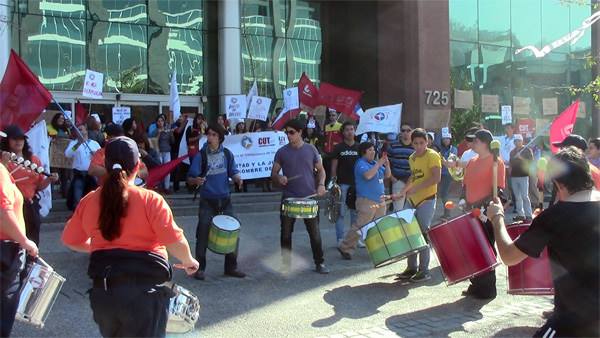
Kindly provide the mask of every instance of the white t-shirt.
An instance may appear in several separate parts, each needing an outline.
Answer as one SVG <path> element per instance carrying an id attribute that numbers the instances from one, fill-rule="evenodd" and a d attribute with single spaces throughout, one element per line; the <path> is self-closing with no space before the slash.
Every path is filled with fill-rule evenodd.
<path id="1" fill-rule="evenodd" d="M 501 143 L 500 155 L 504 162 L 507 167 L 508 167 L 510 160 L 510 154 L 513 149 L 515 149 L 514 140 L 515 140 L 515 136 L 514 133 L 512 137 L 508 137 L 505 135 L 498 138 L 498 139 Z"/>
<path id="2" fill-rule="evenodd" d="M 95 152 L 101 148 L 99 144 L 96 141 L 88 139 L 86 142 L 90 149 L 88 149 L 85 144 L 81 144 L 74 152 L 72 148 L 77 144 L 78 140 L 75 140 L 70 143 L 65 151 L 66 157 L 73 157 L 73 169 L 81 171 L 87 171 L 91 162 L 93 152 Z"/>
<path id="3" fill-rule="evenodd" d="M 471 149 L 467 149 L 469 150 L 464 151 L 461 157 L 460 162 L 465 164 L 472 158 L 473 158 L 478 155 L 478 154 Z"/>

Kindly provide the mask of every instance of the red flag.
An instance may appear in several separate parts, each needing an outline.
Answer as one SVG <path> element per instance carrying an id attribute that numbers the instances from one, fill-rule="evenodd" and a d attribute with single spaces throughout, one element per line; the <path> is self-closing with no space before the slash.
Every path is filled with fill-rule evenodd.
<path id="1" fill-rule="evenodd" d="M 190 155 L 185 155 L 169 162 L 148 170 L 148 175 L 145 180 L 146 180 L 146 187 L 149 189 L 153 189 L 157 183 L 161 181 L 175 169 L 177 165 L 187 158 Z"/>
<path id="2" fill-rule="evenodd" d="M 40 82 L 37 77 L 29 68 L 13 49 L 11 53 L 5 74 L 0 85 L 0 130 L 10 124 L 17 124 L 26 131 L 48 105 L 52 99 L 52 95 Z"/>
<path id="3" fill-rule="evenodd" d="M 307 111 L 311 111 L 317 106 L 318 102 L 318 97 L 319 91 L 316 86 L 312 83 L 305 73 L 303 73 L 300 80 L 298 84 L 298 88 L 299 98 L 300 103 L 311 109 L 302 108 Z"/>
<path id="4" fill-rule="evenodd" d="M 76 104 L 75 111 L 75 125 L 78 126 L 81 124 L 85 124 L 88 114 L 84 107 L 80 102 L 78 99 Z"/>
<path id="5" fill-rule="evenodd" d="M 275 120 L 272 126 L 274 130 L 282 130 L 284 125 L 289 119 L 297 116 L 302 110 L 301 108 L 297 108 L 292 110 L 286 111 L 283 110 Z"/>
<path id="6" fill-rule="evenodd" d="M 578 109 L 579 105 L 579 99 L 575 102 L 555 119 L 552 123 L 550 130 L 550 142 L 552 153 L 556 153 L 560 148 L 554 146 L 552 142 L 562 142 L 565 138 L 572 133 L 577 114 Z"/>
<path id="7" fill-rule="evenodd" d="M 358 103 L 363 94 L 362 92 L 344 89 L 332 85 L 327 83 L 323 82 L 319 90 L 319 99 L 318 104 L 334 109 L 356 120 L 360 118 L 353 110 Z"/>

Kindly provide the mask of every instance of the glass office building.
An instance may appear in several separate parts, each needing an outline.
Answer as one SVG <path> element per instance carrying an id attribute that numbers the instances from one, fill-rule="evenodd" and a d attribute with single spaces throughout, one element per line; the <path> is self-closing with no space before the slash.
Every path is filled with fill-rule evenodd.
<path id="1" fill-rule="evenodd" d="M 476 103 L 480 109 L 482 95 L 497 95 L 501 105 L 513 105 L 514 97 L 530 99 L 529 115 L 514 115 L 513 119 L 518 118 L 552 118 L 556 116 L 544 116 L 543 107 L 543 99 L 557 98 L 559 114 L 579 97 L 585 108 L 585 115 L 581 115 L 575 126 L 575 132 L 586 134 L 591 125 L 591 115 L 593 103 L 591 95 L 572 96 L 567 88 L 571 86 L 581 86 L 592 81 L 592 70 L 583 58 L 591 53 L 592 43 L 592 35 L 591 30 L 584 21 L 591 16 L 593 11 L 589 5 L 574 4 L 556 0 L 507 0 L 503 1 L 475 0 L 449 0 L 450 50 L 452 80 L 455 88 L 473 90 Z M 577 29 L 581 29 L 581 35 L 553 49 L 543 57 L 536 57 L 531 47 L 516 53 L 520 48 L 532 46 L 539 50 L 568 35 Z M 495 129 L 497 134 L 502 134 L 500 118 L 499 114 L 482 113 L 487 125 Z"/>

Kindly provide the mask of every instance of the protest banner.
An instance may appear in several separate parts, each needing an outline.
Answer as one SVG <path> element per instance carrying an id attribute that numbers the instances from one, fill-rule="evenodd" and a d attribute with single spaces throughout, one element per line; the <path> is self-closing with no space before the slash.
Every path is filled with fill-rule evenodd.
<path id="1" fill-rule="evenodd" d="M 120 125 L 122 125 L 123 121 L 131 117 L 131 108 L 129 107 L 113 107 L 112 110 L 112 119 L 113 123 Z"/>
<path id="2" fill-rule="evenodd" d="M 64 139 L 58 138 L 51 141 L 49 151 L 50 167 L 55 168 L 72 168 L 72 164 L 73 158 L 69 158 L 65 156 L 65 151 L 68 146 L 72 140 L 70 139 Z"/>

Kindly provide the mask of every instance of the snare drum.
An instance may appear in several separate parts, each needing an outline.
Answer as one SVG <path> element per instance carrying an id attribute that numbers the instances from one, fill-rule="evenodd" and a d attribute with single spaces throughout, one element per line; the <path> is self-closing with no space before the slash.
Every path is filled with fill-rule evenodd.
<path id="1" fill-rule="evenodd" d="M 540 258 L 536 259 L 531 257 L 526 257 L 523 261 L 516 265 L 508 267 L 508 293 L 515 295 L 554 295 L 554 285 L 550 269 L 550 265 L 547 250 L 548 249 L 544 249 Z M 507 231 L 510 237 L 514 240 L 530 226 L 530 222 L 527 223 L 513 224 L 506 226 Z"/>
<path id="2" fill-rule="evenodd" d="M 65 279 L 54 271 L 41 257 L 38 257 L 38 263 L 32 263 L 28 267 L 30 271 L 23 285 L 20 295 L 20 300 L 16 315 L 17 320 L 28 323 L 43 328 L 48 315 L 60 291 Z"/>
<path id="3" fill-rule="evenodd" d="M 209 235 L 207 247 L 212 251 L 219 254 L 227 254 L 235 251 L 240 230 L 240 222 L 233 217 L 226 215 L 217 215 L 212 220 L 209 232 Z"/>
<path id="4" fill-rule="evenodd" d="M 173 333 L 183 333 L 191 331 L 194 327 L 199 317 L 200 310 L 200 306 L 198 298 L 188 290 L 178 285 L 173 285 L 173 291 L 177 294 L 171 299 L 169 309 L 169 316 L 166 329 L 166 332 Z"/>
<path id="5" fill-rule="evenodd" d="M 362 229 L 366 229 L 366 235 L 365 244 L 375 268 L 378 268 L 396 262 L 427 248 L 427 244 L 414 215 L 414 210 L 410 209 L 382 217 L 362 227 L 360 232 L 364 233 Z"/>
<path id="6" fill-rule="evenodd" d="M 306 198 L 285 198 L 282 203 L 282 211 L 283 215 L 288 217 L 295 218 L 314 218 L 318 216 L 318 205 L 317 201 L 312 199 Z"/>
<path id="7" fill-rule="evenodd" d="M 479 220 L 469 212 L 451 219 L 446 222 L 435 225 L 428 230 L 428 236 L 440 262 L 441 267 L 446 277 L 448 286 L 474 277 L 475 277 L 492 270 L 500 264 L 497 260 L 492 248 L 489 243 L 482 225 Z"/>

